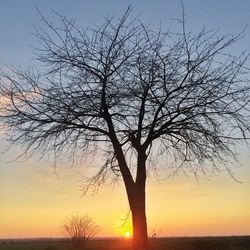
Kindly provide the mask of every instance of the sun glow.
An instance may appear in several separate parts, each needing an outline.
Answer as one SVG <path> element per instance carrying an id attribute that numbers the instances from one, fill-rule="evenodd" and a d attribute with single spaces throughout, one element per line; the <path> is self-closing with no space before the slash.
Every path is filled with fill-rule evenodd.
<path id="1" fill-rule="evenodd" d="M 125 231 L 124 237 L 126 238 L 130 238 L 131 236 L 131 234 L 128 230 L 126 233 Z"/>

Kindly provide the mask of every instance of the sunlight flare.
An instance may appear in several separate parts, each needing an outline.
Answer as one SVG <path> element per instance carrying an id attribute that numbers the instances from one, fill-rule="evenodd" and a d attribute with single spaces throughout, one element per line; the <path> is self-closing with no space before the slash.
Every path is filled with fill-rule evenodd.
<path id="1" fill-rule="evenodd" d="M 125 231 L 124 237 L 127 238 L 131 238 L 131 234 L 128 230 L 126 233 Z"/>

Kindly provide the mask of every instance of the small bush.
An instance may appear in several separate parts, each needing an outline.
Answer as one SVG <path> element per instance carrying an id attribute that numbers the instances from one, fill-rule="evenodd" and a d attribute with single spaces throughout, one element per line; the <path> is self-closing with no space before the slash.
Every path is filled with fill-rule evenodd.
<path id="1" fill-rule="evenodd" d="M 71 239 L 74 247 L 79 248 L 86 247 L 87 242 L 93 238 L 98 232 L 99 228 L 93 220 L 92 218 L 87 215 L 83 216 L 77 215 L 72 215 L 70 219 L 69 219 L 64 223 L 63 227 L 66 232 Z"/>

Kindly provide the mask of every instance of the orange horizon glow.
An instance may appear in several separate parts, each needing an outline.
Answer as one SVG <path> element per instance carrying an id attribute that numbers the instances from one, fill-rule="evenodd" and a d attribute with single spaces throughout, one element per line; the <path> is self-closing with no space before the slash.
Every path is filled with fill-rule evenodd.
<path id="1" fill-rule="evenodd" d="M 128 213 L 128 204 L 123 182 L 113 187 L 105 186 L 95 195 L 89 194 L 82 197 L 79 188 L 79 168 L 68 168 L 62 167 L 57 169 L 57 177 L 46 162 L 29 161 L 22 163 L 13 163 L 1 169 L 0 180 L 0 238 L 60 237 L 66 237 L 61 225 L 69 216 L 76 213 L 82 215 L 89 214 L 101 229 L 97 237 L 124 237 L 128 231 L 132 236 L 132 227 L 131 218 L 123 225 Z M 158 232 L 160 237 L 183 236 L 209 236 L 250 235 L 250 177 L 248 168 L 242 168 L 238 174 L 238 178 L 244 182 L 240 184 L 235 182 L 226 175 L 220 176 L 215 176 L 209 180 L 202 179 L 198 184 L 193 178 L 182 177 L 162 182 L 149 181 L 147 188 L 147 211 L 148 233 L 150 237 L 153 231 Z"/>

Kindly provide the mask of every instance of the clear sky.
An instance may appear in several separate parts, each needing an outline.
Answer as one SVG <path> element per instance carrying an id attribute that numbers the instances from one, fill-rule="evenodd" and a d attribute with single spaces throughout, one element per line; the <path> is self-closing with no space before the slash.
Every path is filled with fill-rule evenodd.
<path id="1" fill-rule="evenodd" d="M 80 173 L 87 171 L 82 167 L 71 167 L 64 164 L 58 166 L 55 175 L 51 160 L 35 157 L 27 161 L 21 161 L 11 162 L 21 149 L 15 148 L 7 152 L 3 151 L 7 144 L 3 134 L 0 138 L 1 151 L 0 156 L 0 238 L 15 237 L 62 236 L 61 226 L 65 219 L 73 213 L 83 214 L 88 213 L 101 227 L 100 236 L 119 236 L 131 228 L 130 223 L 123 228 L 118 227 L 129 210 L 123 185 L 119 183 L 114 187 L 104 187 L 94 196 L 90 194 L 82 197 L 79 188 Z M 148 181 L 147 211 L 149 228 L 149 234 L 152 230 L 161 231 L 161 236 L 196 235 L 239 235 L 250 234 L 250 149 L 239 145 L 240 160 L 242 167 L 235 170 L 236 176 L 242 183 L 236 183 L 224 172 L 208 178 L 201 178 L 198 184 L 192 177 L 179 176 L 175 178 L 159 182 L 153 177 Z M 31 46 L 38 46 L 37 40 L 32 36 L 33 26 L 40 23 L 36 7 L 52 22 L 56 21 L 51 10 L 53 9 L 60 13 L 69 17 L 77 18 L 77 22 L 87 28 L 93 24 L 101 24 L 104 16 L 120 16 L 128 6 L 132 4 L 134 15 L 138 15 L 142 21 L 157 28 L 161 22 L 162 28 L 174 31 L 179 28 L 173 19 L 181 16 L 181 5 L 179 1 L 173 0 L 134 0 L 128 1 L 104 0 L 0 0 L 0 68 L 4 69 L 8 65 L 26 67 L 34 63 Z M 187 29 L 193 32 L 197 32 L 205 26 L 209 29 L 219 29 L 220 34 L 239 33 L 246 25 L 250 25 L 250 0 L 208 0 L 183 0 L 187 21 Z M 242 40 L 232 47 L 232 54 L 238 54 L 244 50 L 250 51 L 250 27 L 248 27 Z"/>

